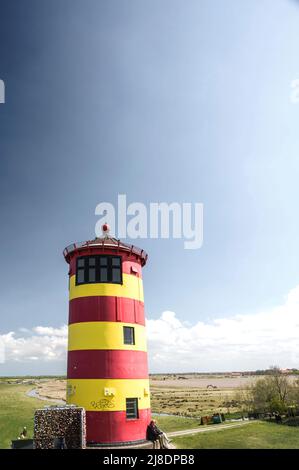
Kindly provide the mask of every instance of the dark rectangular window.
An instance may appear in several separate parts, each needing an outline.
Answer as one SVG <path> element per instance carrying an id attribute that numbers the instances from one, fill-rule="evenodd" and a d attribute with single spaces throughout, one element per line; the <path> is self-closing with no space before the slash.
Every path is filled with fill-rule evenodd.
<path id="1" fill-rule="evenodd" d="M 135 336 L 134 327 L 130 327 L 124 326 L 123 328 L 124 344 L 133 345 L 135 344 Z"/>
<path id="2" fill-rule="evenodd" d="M 81 284 L 85 282 L 84 270 L 80 269 L 77 269 L 77 274 L 76 278 L 77 284 Z"/>
<path id="3" fill-rule="evenodd" d="M 112 266 L 120 266 L 120 258 L 118 257 L 113 257 L 112 260 Z"/>
<path id="4" fill-rule="evenodd" d="M 115 283 L 121 283 L 121 274 L 120 269 L 118 266 L 117 268 L 113 267 L 112 270 L 112 282 Z"/>
<path id="5" fill-rule="evenodd" d="M 94 257 L 89 257 L 88 259 L 87 257 L 88 263 L 88 282 L 96 282 L 96 258 Z"/>
<path id="6" fill-rule="evenodd" d="M 84 283 L 85 281 L 85 262 L 84 258 L 81 258 L 77 260 L 77 268 L 76 283 L 79 284 Z"/>
<path id="7" fill-rule="evenodd" d="M 126 401 L 126 418 L 129 419 L 137 419 L 139 418 L 138 411 L 138 399 L 136 398 L 127 398 Z"/>
<path id="8" fill-rule="evenodd" d="M 76 279 L 76 284 L 95 283 L 112 283 L 121 284 L 122 280 L 121 257 L 117 256 L 109 256 L 97 255 L 95 256 L 89 256 L 81 257 L 77 259 Z"/>
<path id="9" fill-rule="evenodd" d="M 108 263 L 107 258 L 108 257 L 102 256 L 101 256 L 99 260 L 100 262 L 100 266 L 107 266 Z"/>
<path id="10" fill-rule="evenodd" d="M 108 271 L 107 267 L 101 267 L 100 270 L 100 282 L 108 282 Z"/>

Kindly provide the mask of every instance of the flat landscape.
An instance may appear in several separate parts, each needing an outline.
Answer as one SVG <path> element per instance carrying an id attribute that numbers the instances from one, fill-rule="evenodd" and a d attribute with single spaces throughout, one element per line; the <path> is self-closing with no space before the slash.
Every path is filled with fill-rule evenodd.
<path id="1" fill-rule="evenodd" d="M 198 417 L 211 414 L 218 412 L 229 414 L 233 414 L 240 411 L 240 404 L 236 400 L 236 392 L 251 384 L 256 380 L 255 376 L 210 375 L 188 374 L 183 375 L 171 374 L 169 375 L 154 375 L 150 377 L 151 400 L 152 409 L 153 413 L 174 414 L 189 417 Z M 35 391 L 35 396 L 50 400 L 65 400 L 66 380 L 61 378 L 33 378 L 29 379 L 2 379 L 3 382 L 16 385 L 31 385 L 31 389 Z"/>
<path id="2" fill-rule="evenodd" d="M 151 376 L 151 389 L 152 411 L 157 414 L 157 419 L 162 429 L 169 433 L 186 430 L 199 430 L 187 435 L 173 436 L 172 441 L 177 448 L 299 448 L 299 429 L 267 422 L 248 422 L 240 423 L 240 429 L 233 428 L 230 423 L 235 422 L 226 421 L 224 426 L 220 425 L 200 426 L 200 417 L 217 412 L 223 412 L 228 420 L 240 416 L 240 405 L 235 398 L 238 391 L 255 381 L 257 377 L 253 376 L 246 377 L 191 375 L 183 375 Z M 18 437 L 24 426 L 28 428 L 28 437 L 33 437 L 33 416 L 35 409 L 57 404 L 56 400 L 63 400 L 65 396 L 66 381 L 62 378 L 52 378 L 0 378 L 0 448 L 9 448 L 11 440 Z"/>
<path id="3" fill-rule="evenodd" d="M 182 415 L 190 417 L 195 417 L 212 414 L 218 412 L 232 414 L 240 411 L 240 406 L 236 401 L 236 395 L 238 391 L 251 384 L 258 378 L 254 376 L 210 375 L 203 375 L 187 374 L 185 375 L 174 375 L 152 376 L 150 381 L 152 410 L 158 413 L 166 413 Z"/>

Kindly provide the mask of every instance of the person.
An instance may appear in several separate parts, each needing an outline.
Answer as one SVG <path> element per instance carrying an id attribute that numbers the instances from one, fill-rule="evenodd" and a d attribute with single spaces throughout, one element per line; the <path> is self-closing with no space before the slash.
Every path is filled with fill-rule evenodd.
<path id="1" fill-rule="evenodd" d="M 20 434 L 20 439 L 25 439 L 27 435 L 27 430 L 26 425 L 23 429 L 23 430 Z"/>
<path id="2" fill-rule="evenodd" d="M 148 425 L 147 432 L 147 439 L 154 442 L 154 448 L 158 448 L 156 444 L 159 444 L 161 449 L 166 449 L 170 448 L 169 443 L 170 445 L 170 441 L 167 436 L 163 431 L 159 429 L 156 423 L 156 420 L 151 420 L 150 424 Z"/>

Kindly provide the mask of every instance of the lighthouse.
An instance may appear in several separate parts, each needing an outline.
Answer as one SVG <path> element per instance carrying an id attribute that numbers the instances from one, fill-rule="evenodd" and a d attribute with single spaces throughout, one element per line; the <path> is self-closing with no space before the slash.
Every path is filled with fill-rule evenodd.
<path id="1" fill-rule="evenodd" d="M 90 241 L 75 243 L 65 248 L 63 253 L 66 261 L 69 265 L 69 323 L 67 379 L 67 403 L 86 408 L 86 442 L 91 445 L 114 445 L 135 444 L 146 440 L 146 429 L 150 419 L 150 403 L 142 273 L 142 267 L 146 264 L 147 256 L 145 251 L 110 236 L 108 224 L 103 224 L 103 236 Z"/>

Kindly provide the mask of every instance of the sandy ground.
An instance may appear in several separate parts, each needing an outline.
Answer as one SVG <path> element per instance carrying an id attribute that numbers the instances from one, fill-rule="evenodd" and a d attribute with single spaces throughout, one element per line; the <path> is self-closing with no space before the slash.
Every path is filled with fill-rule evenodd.
<path id="1" fill-rule="evenodd" d="M 215 387 L 219 389 L 236 389 L 245 387 L 252 384 L 256 381 L 257 377 L 255 376 L 250 376 L 246 377 L 205 377 L 177 379 L 172 378 L 168 378 L 164 380 L 158 379 L 151 380 L 151 385 L 155 387 L 188 388 L 201 388 L 206 389 L 209 385 Z"/>
<path id="2" fill-rule="evenodd" d="M 36 391 L 39 396 L 45 399 L 45 398 L 51 400 L 51 399 L 58 400 L 65 400 L 66 398 L 66 381 L 64 380 L 51 380 L 37 384 L 35 388 Z"/>

